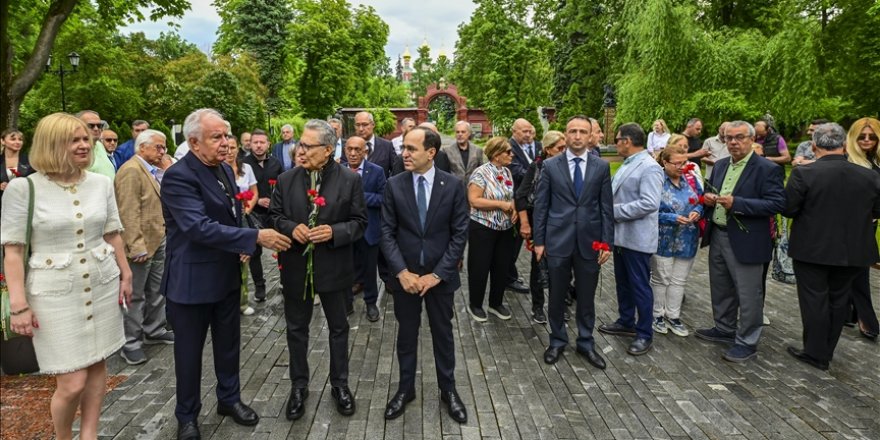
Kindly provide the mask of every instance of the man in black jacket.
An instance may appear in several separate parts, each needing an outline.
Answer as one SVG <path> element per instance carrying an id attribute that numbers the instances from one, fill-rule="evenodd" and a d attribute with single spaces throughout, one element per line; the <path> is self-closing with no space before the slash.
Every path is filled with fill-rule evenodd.
<path id="1" fill-rule="evenodd" d="M 803 351 L 789 345 L 788 352 L 797 359 L 821 370 L 827 370 L 848 314 L 848 299 L 853 282 L 860 271 L 878 260 L 878 250 L 871 219 L 880 218 L 880 176 L 870 169 L 848 162 L 845 157 L 846 133 L 839 124 L 829 123 L 817 126 L 812 138 L 816 161 L 793 169 L 786 188 L 787 202 L 783 214 L 793 219 L 790 241 L 789 254 L 793 260 L 803 327 Z"/>
<path id="2" fill-rule="evenodd" d="M 346 305 L 354 277 L 353 246 L 363 235 L 367 225 L 367 214 L 361 180 L 358 174 L 344 170 L 332 157 L 336 141 L 336 133 L 326 121 L 313 119 L 306 123 L 298 146 L 306 150 L 304 164 L 281 175 L 273 193 L 269 213 L 271 225 L 284 235 L 293 238 L 295 244 L 287 251 L 279 254 L 290 364 L 291 394 L 287 404 L 286 417 L 290 420 L 296 420 L 304 414 L 310 376 L 307 358 L 308 352 L 309 328 L 313 311 L 314 295 L 319 294 L 329 329 L 330 369 L 331 394 L 336 401 L 338 413 L 351 416 L 355 410 L 355 399 L 348 387 L 348 360 L 347 356 L 349 327 L 346 315 Z"/>
<path id="3" fill-rule="evenodd" d="M 355 134 L 360 137 L 366 140 L 367 154 L 366 158 L 368 161 L 376 164 L 383 168 L 387 178 L 391 175 L 395 155 L 393 146 L 391 142 L 374 134 L 375 125 L 373 116 L 371 113 L 363 111 L 355 114 Z"/>
<path id="4" fill-rule="evenodd" d="M 264 225 L 268 227 L 268 212 L 272 191 L 277 180 L 282 171 L 282 163 L 269 153 L 269 144 L 267 132 L 257 128 L 250 134 L 251 154 L 243 158 L 243 162 L 251 166 L 257 180 L 258 202 L 251 213 Z M 265 279 L 261 259 L 263 249 L 259 246 L 249 262 L 249 267 L 255 283 L 255 292 L 254 297 L 257 302 L 262 302 L 266 300 L 266 294 Z"/>

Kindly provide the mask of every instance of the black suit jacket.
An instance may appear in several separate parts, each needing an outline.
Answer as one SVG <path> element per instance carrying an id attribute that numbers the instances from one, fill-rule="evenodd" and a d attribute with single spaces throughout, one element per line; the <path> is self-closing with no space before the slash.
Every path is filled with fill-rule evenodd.
<path id="1" fill-rule="evenodd" d="M 371 147 L 372 151 L 367 159 L 371 162 L 380 166 L 385 171 L 386 177 L 390 176 L 393 166 L 396 154 L 391 142 L 374 134 L 372 141 L 375 144 Z"/>
<path id="2" fill-rule="evenodd" d="M 447 154 L 439 148 L 434 158 L 434 166 L 438 169 L 450 173 L 451 165 Z M 391 176 L 395 176 L 405 171 L 402 155 L 395 155 L 391 172 Z"/>
<path id="3" fill-rule="evenodd" d="M 878 251 L 872 219 L 880 218 L 880 175 L 874 171 L 849 162 L 842 154 L 821 157 L 814 163 L 794 168 L 785 189 L 787 199 L 784 215 L 793 219 L 788 253 L 793 259 L 810 263 L 837 266 L 851 266 L 866 267 L 878 261 Z"/>
<path id="4" fill-rule="evenodd" d="M 512 148 L 514 155 L 513 161 L 508 166 L 513 177 L 514 187 L 518 187 L 529 168 L 530 162 L 522 148 L 513 137 L 509 138 L 509 142 Z M 541 154 L 542 150 L 542 145 L 540 141 L 533 141 L 536 156 Z"/>
<path id="5" fill-rule="evenodd" d="M 19 163 L 17 167 L 17 171 L 20 175 L 20 177 L 25 177 L 37 171 L 34 168 L 30 166 L 28 158 L 26 154 L 22 152 L 23 153 L 19 153 Z M 6 171 L 6 161 L 4 155 L 0 154 L 0 183 L 10 181 Z M 0 202 L 2 199 L 3 191 L 0 189 Z M 2 203 L 0 203 L 0 207 L 2 207 Z"/>
<path id="6" fill-rule="evenodd" d="M 353 244 L 362 237 L 367 225 L 367 215 L 361 179 L 357 173 L 348 172 L 331 159 L 323 169 L 319 194 L 326 199 L 326 206 L 319 209 L 317 225 L 330 225 L 334 231 L 331 241 L 315 245 L 314 253 L 314 279 L 316 292 L 331 292 L 350 288 L 354 282 Z M 311 207 L 307 193 L 310 186 L 309 171 L 302 167 L 297 167 L 281 174 L 272 197 L 269 212 L 269 220 L 272 227 L 289 238 L 298 224 L 308 224 Z M 302 292 L 305 280 L 307 258 L 303 255 L 306 246 L 295 241 L 289 250 L 278 254 L 281 267 L 281 282 L 285 291 Z"/>
<path id="7" fill-rule="evenodd" d="M 402 286 L 395 276 L 405 269 L 419 275 L 434 273 L 442 279 L 434 289 L 444 292 L 453 292 L 461 286 L 458 265 L 462 257 L 468 234 L 469 207 L 460 178 L 436 168 L 426 219 L 426 226 L 424 232 L 420 224 L 412 173 L 407 171 L 393 177 L 387 182 L 382 212 L 382 237 L 380 244 L 391 274 L 387 282 L 394 291 L 403 292 Z M 424 252 L 424 267 L 419 264 L 421 253 Z"/>
<path id="8" fill-rule="evenodd" d="M 784 169 L 765 158 L 753 153 L 732 192 L 734 199 L 732 210 L 727 211 L 727 229 L 734 254 L 739 262 L 745 264 L 762 264 L 771 261 L 773 243 L 770 233 L 770 222 L 772 217 L 781 212 L 785 208 L 786 198 L 783 185 Z M 711 187 L 706 185 L 706 192 L 713 192 L 711 188 L 721 190 L 731 159 L 727 157 L 716 162 L 709 180 Z M 712 235 L 714 207 L 707 207 L 705 217 L 707 221 L 707 228 L 701 246 L 710 245 Z M 745 225 L 746 231 L 740 229 L 732 213 Z"/>
<path id="9" fill-rule="evenodd" d="M 271 154 L 267 154 L 262 166 L 258 163 L 261 162 L 251 154 L 242 159 L 243 163 L 249 164 L 252 168 L 257 181 L 257 187 L 259 198 L 271 197 L 271 186 L 268 180 L 273 179 L 277 181 L 278 177 L 283 171 L 282 169 L 283 165 Z M 252 211 L 258 214 L 262 218 L 268 215 L 268 208 L 264 208 L 257 204 Z"/>

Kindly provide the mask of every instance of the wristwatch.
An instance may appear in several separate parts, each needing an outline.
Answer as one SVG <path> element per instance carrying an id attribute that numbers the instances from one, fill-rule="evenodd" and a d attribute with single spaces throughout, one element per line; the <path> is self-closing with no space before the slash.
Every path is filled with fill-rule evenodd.
<path id="1" fill-rule="evenodd" d="M 442 281 L 442 279 L 435 273 L 431 273 L 431 277 L 432 276 L 438 281 Z"/>

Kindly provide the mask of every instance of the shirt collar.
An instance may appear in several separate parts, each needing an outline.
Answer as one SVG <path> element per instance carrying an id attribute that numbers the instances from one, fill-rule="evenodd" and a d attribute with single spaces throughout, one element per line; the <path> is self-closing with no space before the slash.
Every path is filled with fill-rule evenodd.
<path id="1" fill-rule="evenodd" d="M 144 166 L 147 171 L 154 175 L 155 175 L 155 171 L 158 168 L 150 164 L 141 157 L 139 155 L 135 155 L 140 162 L 142 166 Z"/>
<path id="2" fill-rule="evenodd" d="M 573 153 L 570 149 L 566 148 L 566 157 L 567 161 L 571 161 L 575 158 L 580 158 L 586 162 L 589 155 L 589 149 L 585 149 L 583 153 L 580 155 Z"/>
<path id="3" fill-rule="evenodd" d="M 737 167 L 748 162 L 753 154 L 754 150 L 751 150 L 742 160 L 734 162 L 733 158 L 731 156 L 731 166 Z"/>
<path id="4" fill-rule="evenodd" d="M 647 150 L 644 150 L 640 152 L 635 154 L 628 157 L 624 160 L 623 164 L 628 164 L 635 161 L 640 155 L 647 154 Z"/>
<path id="5" fill-rule="evenodd" d="M 433 162 L 431 167 L 428 171 L 423 174 L 420 174 L 413 172 L 413 180 L 414 184 L 418 185 L 418 179 L 420 176 L 424 176 L 429 186 L 433 183 L 435 175 L 435 168 Z"/>

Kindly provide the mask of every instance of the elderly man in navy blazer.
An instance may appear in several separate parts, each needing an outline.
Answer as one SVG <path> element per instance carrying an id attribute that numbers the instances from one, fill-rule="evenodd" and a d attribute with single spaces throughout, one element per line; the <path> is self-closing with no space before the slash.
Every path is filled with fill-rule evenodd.
<path id="1" fill-rule="evenodd" d="M 743 121 L 733 121 L 725 129 L 726 142 L 730 156 L 716 162 L 706 186 L 705 198 L 707 226 L 702 245 L 710 245 L 709 258 L 709 274 L 711 295 L 715 327 L 696 330 L 695 335 L 700 339 L 734 345 L 723 354 L 722 358 L 731 362 L 743 362 L 757 356 L 757 345 L 762 331 L 764 294 L 764 265 L 771 261 L 773 242 L 770 232 L 770 219 L 785 208 L 786 198 L 783 186 L 784 168 L 752 152 L 755 133 L 753 125 Z"/>
<path id="2" fill-rule="evenodd" d="M 354 119 L 355 123 L 355 134 L 366 141 L 366 159 L 372 163 L 378 165 L 384 170 L 386 177 L 390 176 L 393 167 L 395 155 L 393 144 L 389 141 L 379 136 L 374 135 L 375 124 L 373 114 L 364 111 L 356 114 Z"/>
<path id="3" fill-rule="evenodd" d="M 352 136 L 346 140 L 344 151 L 346 158 L 345 166 L 359 175 L 362 181 L 365 201 L 367 209 L 367 227 L 362 238 L 356 241 L 354 247 L 355 281 L 363 284 L 363 294 L 367 319 L 371 322 L 377 322 L 380 314 L 377 305 L 378 294 L 377 277 L 377 265 L 381 232 L 381 209 L 383 202 L 386 180 L 383 168 L 365 159 L 366 149 L 366 141 L 358 136 Z M 353 293 L 349 292 L 348 314 L 353 310 Z"/>
<path id="4" fill-rule="evenodd" d="M 466 409 L 455 388 L 454 370 L 455 363 L 452 327 L 454 293 L 460 286 L 458 263 L 462 258 L 467 237 L 469 209 L 462 183 L 458 178 L 435 167 L 432 160 L 442 144 L 439 135 L 427 129 L 418 127 L 406 134 L 403 145 L 403 159 L 407 171 L 397 175 L 388 181 L 382 212 L 382 233 L 381 246 L 391 273 L 387 287 L 394 296 L 395 315 L 399 323 L 397 349 L 400 372 L 399 389 L 386 406 L 385 419 L 395 419 L 404 412 L 406 404 L 415 398 L 415 380 L 417 367 L 418 337 L 423 302 L 426 308 L 432 337 L 437 378 L 442 402 L 446 405 L 449 415 L 460 424 L 467 421 Z"/>
<path id="5" fill-rule="evenodd" d="M 629 123 L 619 127 L 615 141 L 618 153 L 625 159 L 611 183 L 614 200 L 615 237 L 614 260 L 619 316 L 615 323 L 599 326 L 600 332 L 613 335 L 635 337 L 626 351 L 631 355 L 637 356 L 648 352 L 652 348 L 653 291 L 650 285 L 650 256 L 657 251 L 659 234 L 659 207 L 664 174 L 661 167 L 645 149 L 646 136 L 639 124 Z"/>
<path id="6" fill-rule="evenodd" d="M 555 364 L 569 342 L 564 317 L 571 276 L 574 272 L 577 303 L 576 320 L 578 331 L 576 352 L 584 356 L 596 368 L 605 369 L 606 363 L 596 350 L 593 335 L 595 320 L 594 298 L 598 283 L 600 266 L 610 257 L 610 251 L 597 249 L 591 245 L 597 241 L 612 245 L 614 241 L 614 231 L 610 168 L 608 163 L 592 155 L 588 152 L 592 133 L 591 123 L 587 117 L 578 115 L 571 118 L 566 125 L 566 139 L 567 151 L 546 161 L 536 195 L 534 213 L 534 232 L 535 254 L 538 259 L 547 258 L 550 283 L 548 314 L 550 329 L 550 341 L 544 356 L 545 364 Z"/>
<path id="7" fill-rule="evenodd" d="M 231 168 L 224 161 L 227 151 L 228 123 L 213 109 L 198 109 L 186 118 L 183 131 L 189 143 L 190 153 L 166 171 L 161 184 L 161 199 L 166 228 L 167 242 L 164 273 L 160 290 L 166 297 L 167 318 L 176 332 L 174 351 L 177 401 L 175 412 L 178 422 L 178 439 L 200 439 L 197 419 L 201 406 L 201 375 L 202 355 L 207 332 L 211 328 L 217 399 L 217 414 L 232 416 L 236 424 L 255 425 L 259 420 L 258 415 L 241 401 L 239 376 L 240 332 L 239 294 L 241 278 L 240 267 L 259 246 L 286 251 L 292 240 L 271 229 L 260 230 L 241 228 L 242 204 L 235 199 L 236 187 Z"/>

